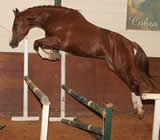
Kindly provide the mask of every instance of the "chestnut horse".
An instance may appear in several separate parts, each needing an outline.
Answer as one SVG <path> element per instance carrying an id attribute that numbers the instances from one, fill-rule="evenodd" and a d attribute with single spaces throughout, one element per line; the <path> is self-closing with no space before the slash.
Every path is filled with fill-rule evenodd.
<path id="1" fill-rule="evenodd" d="M 27 34 L 32 28 L 37 27 L 42 28 L 45 32 L 45 38 L 39 39 L 34 42 L 34 49 L 38 52 L 40 48 L 44 49 L 59 50 L 79 56 L 86 57 L 101 59 L 105 60 L 110 70 L 113 72 L 125 83 L 132 93 L 136 93 L 136 95 L 140 95 L 140 88 L 141 84 L 146 85 L 146 92 L 151 91 L 152 89 L 152 83 L 148 80 L 149 76 L 148 67 L 148 60 L 146 55 L 140 46 L 136 43 L 129 40 L 123 36 L 110 30 L 104 29 L 93 24 L 87 21 L 79 11 L 72 9 L 63 7 L 49 6 L 40 6 L 27 9 L 21 12 L 20 13 L 18 9 L 14 10 L 15 18 L 12 30 L 13 32 L 12 39 L 9 45 L 13 48 L 17 47 L 20 41 L 24 39 Z M 144 113 L 141 108 L 139 113 Z M 59 58 L 56 56 L 55 60 Z"/>

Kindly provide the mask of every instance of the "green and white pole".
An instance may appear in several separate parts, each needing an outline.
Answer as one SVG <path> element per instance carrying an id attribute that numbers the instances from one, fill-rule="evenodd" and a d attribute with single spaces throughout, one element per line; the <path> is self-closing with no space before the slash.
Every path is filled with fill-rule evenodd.
<path id="1" fill-rule="evenodd" d="M 111 138 L 111 132 L 112 124 L 111 126 L 112 122 L 112 106 L 114 105 L 110 104 L 107 104 L 106 107 L 106 111 L 105 115 L 106 113 L 105 120 L 104 133 L 104 140 L 110 140 Z"/>
<path id="2" fill-rule="evenodd" d="M 55 0 L 55 4 L 53 5 L 57 6 L 61 6 L 61 0 Z"/>

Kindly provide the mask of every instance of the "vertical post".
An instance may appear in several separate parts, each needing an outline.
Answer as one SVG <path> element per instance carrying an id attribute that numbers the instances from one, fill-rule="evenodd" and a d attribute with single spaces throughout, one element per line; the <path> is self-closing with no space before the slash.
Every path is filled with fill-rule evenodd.
<path id="1" fill-rule="evenodd" d="M 47 140 L 48 127 L 48 123 L 49 111 L 49 105 L 51 104 L 43 104 L 42 111 L 42 115 L 41 128 L 41 133 L 40 140 Z"/>
<path id="2" fill-rule="evenodd" d="M 34 121 L 39 120 L 39 117 L 32 117 L 28 116 L 28 86 L 26 82 L 25 81 L 24 79 L 23 94 L 23 116 L 21 117 L 19 116 L 10 118 L 14 121 Z M 28 76 L 28 40 L 26 37 L 24 40 L 24 77 L 27 76 Z"/>
<path id="3" fill-rule="evenodd" d="M 72 120 L 75 118 L 73 117 L 65 117 L 65 92 L 61 87 L 61 92 L 60 107 L 60 117 L 56 118 L 58 117 L 50 117 L 50 121 L 61 121 L 62 118 L 66 118 L 70 120 Z M 64 85 L 65 85 L 65 72 L 66 72 L 65 70 L 66 56 L 65 52 L 61 52 L 61 86 Z M 62 4 L 62 0 L 55 0 L 55 1 L 54 5 L 57 6 L 61 6 Z M 56 50 L 56 53 L 59 53 L 59 50 Z"/>
<path id="4" fill-rule="evenodd" d="M 66 70 L 66 53 L 62 51 L 61 54 L 61 86 L 64 85 L 65 85 Z M 61 117 L 64 118 L 65 116 L 65 92 L 61 87 Z"/>
<path id="5" fill-rule="evenodd" d="M 61 0 L 55 0 L 55 6 L 61 6 Z"/>
<path id="6" fill-rule="evenodd" d="M 61 121 L 62 119 L 62 118 L 70 120 L 72 120 L 75 118 L 73 117 L 66 117 L 65 114 L 65 91 L 61 88 L 60 94 L 61 94 L 60 97 L 60 117 L 51 117 L 49 118 L 51 122 L 52 121 Z M 60 51 L 61 57 L 61 86 L 62 88 L 62 85 L 65 85 L 66 81 L 65 82 L 66 74 L 66 53 L 62 51 Z"/>
<path id="7" fill-rule="evenodd" d="M 23 96 L 23 115 L 24 117 L 28 117 L 28 86 L 26 82 L 24 80 L 24 89 L 23 93 L 24 91 Z M 28 41 L 25 37 L 24 42 L 24 76 L 28 76 Z"/>
<path id="8" fill-rule="evenodd" d="M 104 132 L 104 140 L 110 140 L 111 136 L 111 131 L 112 117 L 112 106 L 114 105 L 110 104 L 107 104 L 106 107 L 105 121 Z"/>
<path id="9" fill-rule="evenodd" d="M 159 136 L 160 124 L 160 99 L 156 99 L 155 101 L 154 114 L 153 125 L 152 136 L 152 140 L 159 140 Z"/>

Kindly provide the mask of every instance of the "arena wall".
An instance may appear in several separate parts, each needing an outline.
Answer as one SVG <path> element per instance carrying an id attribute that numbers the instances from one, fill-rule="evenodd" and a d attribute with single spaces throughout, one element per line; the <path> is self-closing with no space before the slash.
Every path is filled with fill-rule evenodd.
<path id="1" fill-rule="evenodd" d="M 80 94 L 94 101 L 103 106 L 110 102 L 114 104 L 114 112 L 133 112 L 130 93 L 128 89 L 107 67 L 105 61 L 101 60 L 94 59 L 84 58 L 73 56 L 68 55 L 66 59 L 66 86 L 70 87 L 76 91 Z M 23 108 L 23 54 L 19 53 L 4 53 L 0 53 L 0 112 L 6 114 L 12 115 L 18 114 L 22 114 Z M 51 116 L 59 116 L 60 106 L 60 79 L 61 75 L 60 70 L 61 68 L 60 61 L 54 62 L 43 60 L 36 54 L 32 53 L 29 56 L 29 76 L 31 80 L 43 91 L 48 95 L 51 102 Z M 68 96 L 66 96 L 66 115 L 84 115 L 89 112 L 85 107 Z M 41 107 L 31 92 L 29 92 L 29 114 L 35 114 L 40 113 Z M 160 63 L 159 58 L 150 58 L 150 73 L 154 76 L 160 76 L 158 69 L 160 68 Z M 145 111 L 153 111 L 153 106 L 152 102 L 145 105 Z"/>

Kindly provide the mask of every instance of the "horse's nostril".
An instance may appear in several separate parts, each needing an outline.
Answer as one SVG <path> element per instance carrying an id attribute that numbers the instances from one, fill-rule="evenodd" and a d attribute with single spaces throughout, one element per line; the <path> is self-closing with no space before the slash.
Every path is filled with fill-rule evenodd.
<path id="1" fill-rule="evenodd" d="M 12 48 L 14 46 L 13 42 L 10 42 L 9 44 Z"/>
<path id="2" fill-rule="evenodd" d="M 18 45 L 17 41 L 12 41 L 8 44 L 13 48 L 14 48 L 18 46 Z"/>

